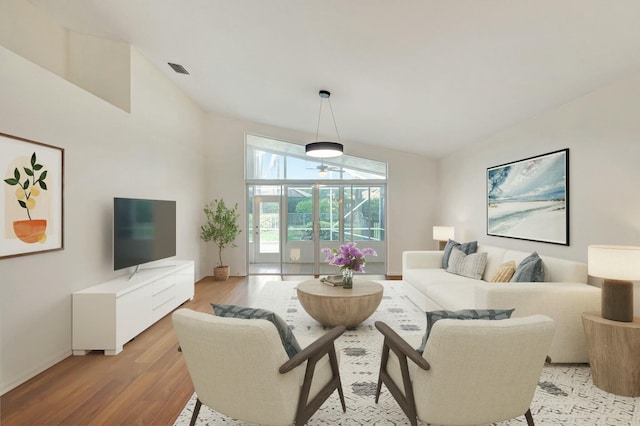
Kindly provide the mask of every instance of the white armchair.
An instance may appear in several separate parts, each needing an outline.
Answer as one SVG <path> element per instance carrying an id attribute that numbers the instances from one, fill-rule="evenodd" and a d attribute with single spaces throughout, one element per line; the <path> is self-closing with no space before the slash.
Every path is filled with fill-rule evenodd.
<path id="1" fill-rule="evenodd" d="M 529 426 L 533 426 L 534 422 L 529 408 L 553 337 L 554 321 L 544 315 L 533 315 L 528 317 L 499 320 L 465 320 L 441 319 L 433 325 L 422 357 L 415 349 L 419 345 L 420 339 L 408 343 L 383 322 L 376 322 L 376 327 L 385 336 L 376 397 L 377 404 L 383 382 L 405 413 L 413 426 L 417 425 L 417 418 L 425 422 L 446 425 L 472 425 L 497 422 L 524 415 Z"/>
<path id="2" fill-rule="evenodd" d="M 172 318 L 182 352 L 196 391 L 197 401 L 190 424 L 194 425 L 202 403 L 216 411 L 239 420 L 266 425 L 303 425 L 334 391 L 338 390 L 343 410 L 346 410 L 340 379 L 334 341 L 345 331 L 345 327 L 336 327 L 289 359 L 274 324 L 266 320 L 229 318 L 180 308 L 172 314 Z"/>

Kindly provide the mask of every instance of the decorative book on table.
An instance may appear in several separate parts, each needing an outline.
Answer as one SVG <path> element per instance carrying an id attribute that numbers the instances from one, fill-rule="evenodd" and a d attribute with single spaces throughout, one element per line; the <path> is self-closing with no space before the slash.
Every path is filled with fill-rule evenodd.
<path id="1" fill-rule="evenodd" d="M 342 286 L 343 284 L 343 276 L 341 275 L 329 275 L 329 276 L 320 279 L 322 280 L 319 280 L 325 284 L 332 286 Z"/>

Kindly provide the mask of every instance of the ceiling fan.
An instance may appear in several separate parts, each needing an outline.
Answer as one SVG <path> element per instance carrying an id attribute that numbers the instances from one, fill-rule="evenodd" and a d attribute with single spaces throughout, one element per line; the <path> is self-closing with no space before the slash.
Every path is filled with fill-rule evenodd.
<path id="1" fill-rule="evenodd" d="M 324 164 L 324 158 L 321 159 L 321 164 L 316 166 L 317 167 L 309 168 L 307 169 L 317 169 L 320 176 L 324 176 L 327 172 L 334 171 L 340 171 L 340 167 L 331 166 Z"/>

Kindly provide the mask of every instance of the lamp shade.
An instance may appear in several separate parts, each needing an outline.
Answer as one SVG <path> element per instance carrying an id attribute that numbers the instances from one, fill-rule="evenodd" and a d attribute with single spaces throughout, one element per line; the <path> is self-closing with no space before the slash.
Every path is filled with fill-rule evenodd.
<path id="1" fill-rule="evenodd" d="M 313 157 L 320 158 L 329 158 L 341 156 L 343 153 L 343 146 L 341 143 L 331 142 L 314 142 L 306 145 L 305 150 L 306 155 Z"/>
<path id="2" fill-rule="evenodd" d="M 433 239 L 437 241 L 446 241 L 450 239 L 454 239 L 455 235 L 455 228 L 451 226 L 433 226 Z"/>
<path id="3" fill-rule="evenodd" d="M 588 248 L 588 274 L 597 277 L 614 280 L 624 280 L 631 281 L 640 280 L 640 247 L 632 246 L 596 245 L 590 245 Z"/>

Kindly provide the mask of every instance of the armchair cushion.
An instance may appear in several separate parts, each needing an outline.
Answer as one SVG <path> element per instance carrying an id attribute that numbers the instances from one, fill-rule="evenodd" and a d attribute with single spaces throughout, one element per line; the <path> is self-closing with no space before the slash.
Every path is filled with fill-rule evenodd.
<path id="1" fill-rule="evenodd" d="M 442 260 L 442 268 L 446 270 L 448 268 L 449 258 L 451 254 L 452 249 L 455 247 L 462 251 L 463 253 L 467 254 L 471 254 L 476 252 L 478 246 L 477 241 L 473 241 L 465 243 L 459 243 L 449 239 L 444 249 Z"/>
<path id="2" fill-rule="evenodd" d="M 267 320 L 274 324 L 278 332 L 284 348 L 290 359 L 302 350 L 290 328 L 282 318 L 273 312 L 263 309 L 221 304 L 211 304 L 216 315 L 222 317 L 231 317 L 245 319 L 262 319 Z"/>
<path id="3" fill-rule="evenodd" d="M 429 335 L 434 324 L 441 319 L 448 319 L 471 320 L 477 319 L 494 320 L 509 319 L 514 310 L 515 309 L 505 309 L 501 310 L 497 309 L 488 309 L 482 310 L 464 309 L 466 310 L 454 311 L 447 311 L 445 310 L 426 312 L 427 324 L 426 332 L 422 339 L 421 346 L 415 350 L 419 353 L 423 354 Z"/>

